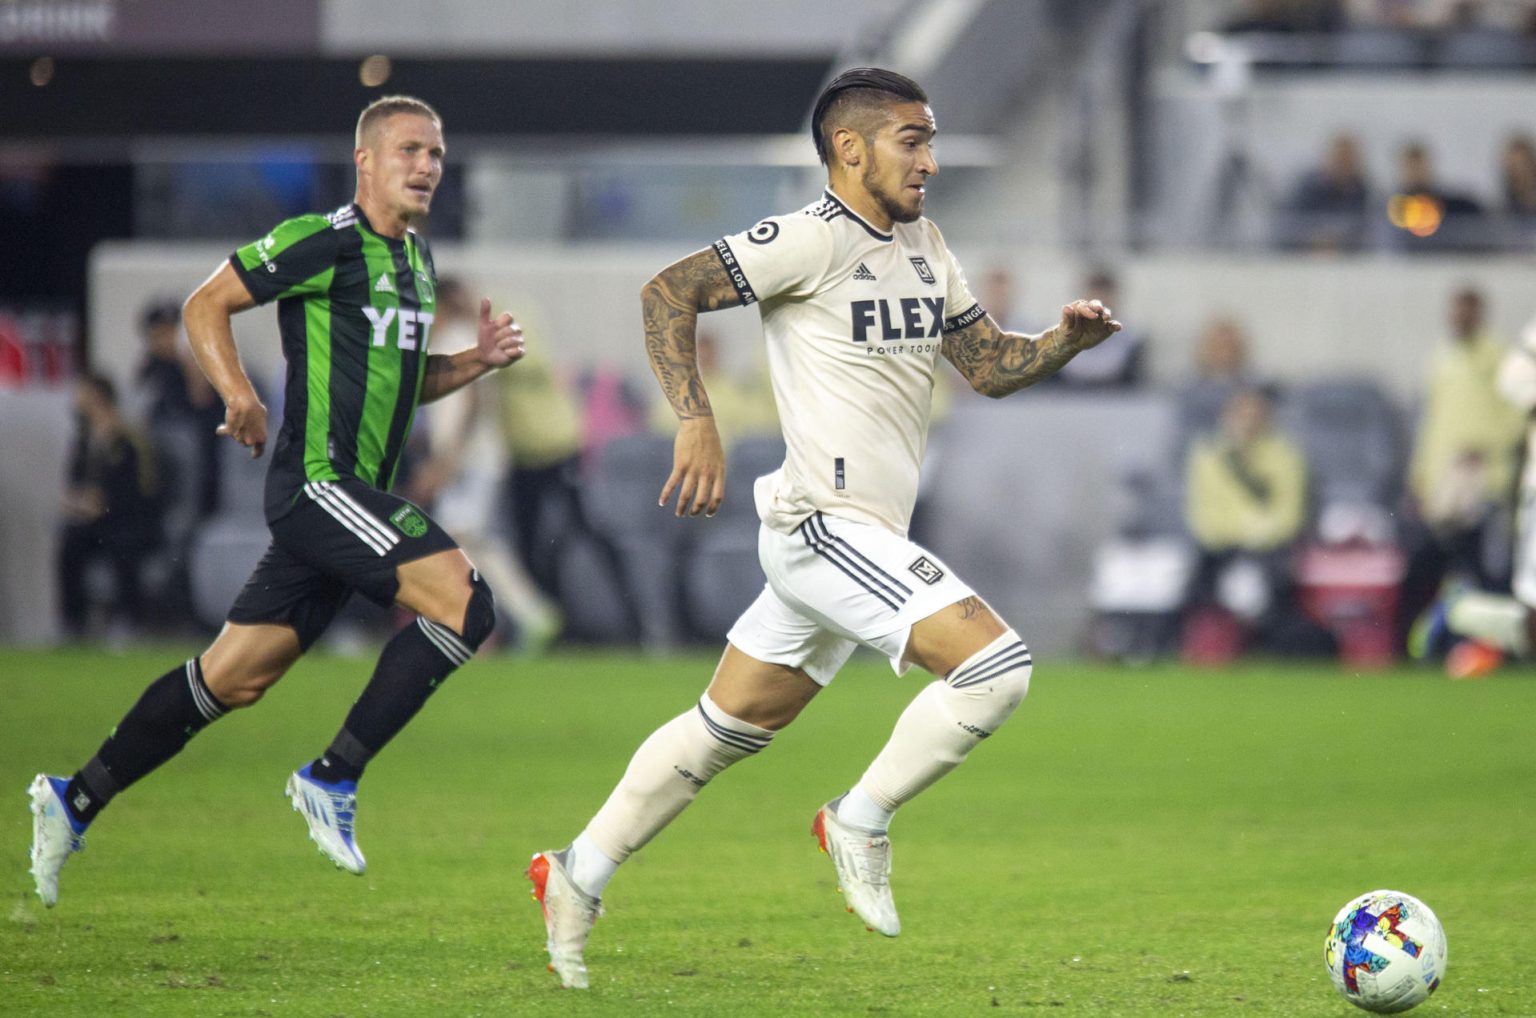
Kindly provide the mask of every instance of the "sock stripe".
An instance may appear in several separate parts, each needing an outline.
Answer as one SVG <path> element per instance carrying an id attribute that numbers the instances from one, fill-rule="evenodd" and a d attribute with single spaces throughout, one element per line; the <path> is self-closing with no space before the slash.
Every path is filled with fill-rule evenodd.
<path id="1" fill-rule="evenodd" d="M 764 737 L 741 732 L 726 727 L 713 719 L 701 702 L 698 706 L 698 710 L 708 732 L 712 737 L 719 741 L 750 753 L 756 753 L 767 747 L 773 738 L 772 733 Z"/>
<path id="2" fill-rule="evenodd" d="M 187 661 L 185 667 L 188 687 L 198 711 L 206 721 L 211 722 L 223 716 L 227 711 L 213 696 L 202 679 L 200 667 L 195 658 Z"/>
<path id="3" fill-rule="evenodd" d="M 419 627 L 438 649 L 455 667 L 462 666 L 473 656 L 473 651 L 467 647 L 457 635 L 445 627 L 430 620 L 423 616 L 417 616 L 417 623 Z"/>
<path id="4" fill-rule="evenodd" d="M 1020 640 L 981 661 L 956 670 L 944 680 L 953 688 L 962 688 L 987 681 L 1011 669 L 1032 664 L 1032 657 L 1025 644 Z"/>

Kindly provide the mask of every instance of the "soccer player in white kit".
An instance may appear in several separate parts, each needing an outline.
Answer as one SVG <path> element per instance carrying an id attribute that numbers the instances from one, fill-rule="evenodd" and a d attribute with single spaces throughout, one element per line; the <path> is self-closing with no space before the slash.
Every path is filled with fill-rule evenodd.
<path id="1" fill-rule="evenodd" d="M 1453 678 L 1478 678 L 1498 667 L 1504 656 L 1528 658 L 1536 644 L 1536 319 L 1523 329 L 1519 341 L 1503 356 L 1495 382 L 1504 399 L 1527 413 L 1526 461 L 1522 470 L 1517 517 L 1517 535 L 1513 559 L 1512 596 L 1453 586 L 1427 613 L 1424 632 L 1411 641 L 1423 649 L 1464 637 L 1467 641 L 1453 646 L 1445 657 L 1446 672 Z"/>
<path id="2" fill-rule="evenodd" d="M 901 929 L 889 887 L 891 850 L 887 829 L 895 810 L 953 768 L 1008 718 L 1027 692 L 1032 657 L 1021 639 L 936 556 L 906 539 L 926 442 L 935 374 L 941 353 L 984 395 L 1000 397 L 1046 378 L 1076 353 L 1100 343 L 1121 327 L 1096 300 L 1065 305 L 1059 324 L 1039 335 L 1005 333 L 977 303 L 936 227 L 922 216 L 925 182 L 938 171 L 932 148 L 936 124 L 923 89 L 902 74 L 860 67 L 836 77 L 819 96 L 812 117 L 812 135 L 829 177 L 822 198 L 798 212 L 769 218 L 663 269 L 641 291 L 647 351 L 661 387 L 679 417 L 673 468 L 660 493 L 663 506 L 675 495 L 677 515 L 712 515 L 724 497 L 726 461 L 694 355 L 698 312 L 758 303 L 787 451 L 783 467 L 755 482 L 765 589 L 729 631 L 725 652 L 701 700 L 643 742 L 607 801 L 567 849 L 535 853 L 528 872 L 545 917 L 551 968 L 569 988 L 588 985 L 583 952 L 605 885 L 620 864 L 677 816 L 716 773 L 767 747 L 833 677 L 859 643 L 886 655 L 899 674 L 913 663 L 937 676 L 902 714 L 889 741 L 856 784 L 816 812 L 812 830 L 833 861 L 846 903 L 870 928 L 894 937 Z"/>

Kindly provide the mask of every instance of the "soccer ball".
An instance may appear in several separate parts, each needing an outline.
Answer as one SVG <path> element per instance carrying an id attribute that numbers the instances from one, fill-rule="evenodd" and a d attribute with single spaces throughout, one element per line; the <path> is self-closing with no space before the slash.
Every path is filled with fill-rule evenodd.
<path id="1" fill-rule="evenodd" d="M 1426 1000 L 1440 985 L 1447 965 L 1447 942 L 1440 922 L 1428 907 L 1408 893 L 1379 889 L 1357 897 L 1340 909 L 1329 929 L 1325 945 L 1325 961 L 1335 988 L 1350 1002 L 1374 1014 L 1403 1012 Z"/>

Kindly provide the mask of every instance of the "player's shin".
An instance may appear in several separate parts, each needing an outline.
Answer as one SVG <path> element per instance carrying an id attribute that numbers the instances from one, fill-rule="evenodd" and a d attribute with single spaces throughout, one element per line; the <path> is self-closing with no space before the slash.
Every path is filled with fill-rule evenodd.
<path id="1" fill-rule="evenodd" d="M 422 616 L 400 630 L 384 647 L 373 674 L 326 752 L 309 766 L 311 776 L 325 783 L 356 782 L 372 758 L 415 716 L 448 675 L 469 660 L 495 627 L 494 601 L 489 587 L 476 571 L 471 573 L 471 594 L 459 632 Z"/>
<path id="2" fill-rule="evenodd" d="M 727 715 L 706 694 L 696 707 L 661 726 L 636 751 L 622 779 L 573 846 L 571 870 L 582 890 L 597 898 L 612 871 L 659 832 L 689 805 L 706 783 L 730 765 L 767 747 L 774 733 Z M 589 855 L 593 847 L 612 865 L 576 856 Z"/>
<path id="3" fill-rule="evenodd" d="M 212 695 L 203 679 L 200 658 L 193 658 L 155 680 L 118 724 L 96 754 L 70 781 L 63 797 L 72 815 L 83 825 L 89 824 L 114 796 L 179 753 L 196 733 L 229 710 Z"/>
<path id="4" fill-rule="evenodd" d="M 841 824 L 874 834 L 884 834 L 895 811 L 962 762 L 972 749 L 1007 721 L 1027 693 L 1032 666 L 1030 652 L 1012 629 L 951 671 L 946 678 L 927 685 L 904 711 L 889 740 L 858 783 L 833 807 Z"/>

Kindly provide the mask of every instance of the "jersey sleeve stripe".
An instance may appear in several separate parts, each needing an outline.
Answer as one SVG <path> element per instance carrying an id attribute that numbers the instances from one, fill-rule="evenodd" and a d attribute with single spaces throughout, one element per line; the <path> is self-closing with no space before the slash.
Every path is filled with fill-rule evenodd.
<path id="1" fill-rule="evenodd" d="M 945 319 L 942 330 L 946 334 L 969 326 L 985 317 L 987 313 L 979 303 L 974 305 L 968 310 L 958 315 Z"/>
<path id="2" fill-rule="evenodd" d="M 714 243 L 714 249 L 744 305 L 750 305 L 758 300 L 754 292 L 734 254 L 726 240 L 722 238 Z"/>

